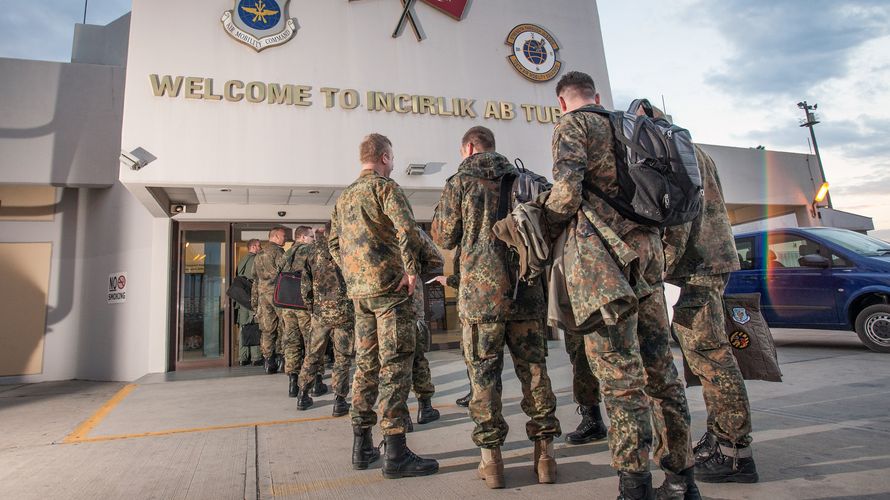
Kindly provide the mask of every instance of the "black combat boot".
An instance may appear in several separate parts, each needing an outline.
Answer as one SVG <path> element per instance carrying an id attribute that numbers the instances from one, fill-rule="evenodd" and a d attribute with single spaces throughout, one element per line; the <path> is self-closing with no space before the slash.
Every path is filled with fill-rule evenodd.
<path id="1" fill-rule="evenodd" d="M 332 412 L 332 416 L 337 417 L 345 416 L 349 412 L 350 408 L 350 403 L 346 402 L 345 397 L 337 395 L 335 399 Z"/>
<path id="2" fill-rule="evenodd" d="M 431 475 L 439 471 L 439 465 L 437 461 L 432 459 L 425 459 L 417 456 L 407 447 L 405 434 L 398 434 L 396 435 L 385 436 L 385 457 L 382 471 L 385 478 L 390 479 L 396 479 L 406 477 L 413 477 Z"/>
<path id="3" fill-rule="evenodd" d="M 284 355 L 280 354 L 278 354 L 276 360 L 277 358 L 277 371 L 279 371 L 283 372 L 286 364 L 285 361 Z"/>
<path id="4" fill-rule="evenodd" d="M 665 469 L 665 481 L 655 492 L 655 496 L 657 500 L 701 500 L 701 494 L 695 482 L 694 469 L 691 467 L 682 471 L 677 475 Z"/>
<path id="5" fill-rule="evenodd" d="M 436 409 L 432 407 L 431 400 L 430 398 L 418 399 L 418 409 L 417 420 L 418 424 L 426 424 L 434 421 L 440 419 L 440 412 Z"/>
<path id="6" fill-rule="evenodd" d="M 298 378 L 298 374 L 294 373 L 289 374 L 289 385 L 288 396 L 292 398 L 297 397 L 299 391 Z"/>
<path id="7" fill-rule="evenodd" d="M 470 392 L 466 395 L 456 400 L 455 402 L 457 406 L 467 408 L 469 405 L 472 398 L 472 392 Z"/>
<path id="8" fill-rule="evenodd" d="M 653 500 L 654 496 L 651 473 L 647 472 L 634 472 L 618 471 L 619 481 L 619 495 L 616 500 Z"/>
<path id="9" fill-rule="evenodd" d="M 576 411 L 583 417 L 575 431 L 566 435 L 565 441 L 570 444 L 577 445 L 588 443 L 597 440 L 604 439 L 607 435 L 608 431 L 603 421 L 600 411 L 599 406 L 586 406 L 580 405 Z"/>
<path id="10" fill-rule="evenodd" d="M 696 464 L 707 461 L 714 453 L 717 447 L 717 439 L 715 435 L 707 431 L 693 448 L 694 455 Z"/>
<path id="11" fill-rule="evenodd" d="M 312 399 L 309 395 L 309 386 L 301 389 L 297 397 L 296 408 L 300 411 L 304 411 L 312 407 L 314 403 Z"/>
<path id="12" fill-rule="evenodd" d="M 410 433 L 414 432 L 414 426 L 410 414 L 405 416 L 405 423 L 406 433 Z"/>
<path id="13" fill-rule="evenodd" d="M 322 374 L 318 373 L 315 378 L 315 379 L 311 393 L 311 396 L 316 397 L 320 397 L 328 392 L 328 387 L 323 383 L 322 378 Z"/>
<path id="14" fill-rule="evenodd" d="M 718 441 L 713 454 L 706 460 L 695 464 L 695 477 L 700 481 L 706 483 L 724 483 L 728 482 L 747 483 L 757 483 L 759 478 L 753 458 L 751 447 L 738 447 Z"/>
<path id="15" fill-rule="evenodd" d="M 364 470 L 368 468 L 369 464 L 376 462 L 380 457 L 380 453 L 377 447 L 373 445 L 371 429 L 370 427 L 365 428 L 353 426 L 354 438 L 352 462 L 353 469 L 360 470 Z"/>
<path id="16" fill-rule="evenodd" d="M 264 360 L 264 368 L 266 374 L 273 374 L 277 373 L 278 369 L 278 365 L 277 361 L 274 356 Z"/>

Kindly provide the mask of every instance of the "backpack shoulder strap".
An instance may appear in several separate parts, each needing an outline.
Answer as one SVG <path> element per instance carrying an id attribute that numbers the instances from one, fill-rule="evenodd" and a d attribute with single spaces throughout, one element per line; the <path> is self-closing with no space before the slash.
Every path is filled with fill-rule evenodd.
<path id="1" fill-rule="evenodd" d="M 516 174 L 508 173 L 501 177 L 499 188 L 498 207 L 496 215 L 497 220 L 502 220 L 507 216 L 510 210 L 511 200 L 511 195 L 513 191 L 513 187 L 517 177 Z"/>

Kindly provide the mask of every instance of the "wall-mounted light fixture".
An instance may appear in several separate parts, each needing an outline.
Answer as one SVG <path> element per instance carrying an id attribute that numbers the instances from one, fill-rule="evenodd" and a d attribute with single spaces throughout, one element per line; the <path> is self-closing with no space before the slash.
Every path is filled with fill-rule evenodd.
<path id="1" fill-rule="evenodd" d="M 135 171 L 140 170 L 158 158 L 156 157 L 141 147 L 139 147 L 131 151 L 121 150 L 119 158 L 120 163 Z"/>
<path id="2" fill-rule="evenodd" d="M 407 175 L 422 175 L 426 172 L 427 164 L 409 164 L 406 171 Z"/>
<path id="3" fill-rule="evenodd" d="M 820 208 L 818 205 L 823 202 L 826 198 L 828 194 L 830 186 L 828 182 L 823 182 L 816 194 L 811 205 L 811 212 L 812 218 L 816 218 L 818 215 L 818 208 Z"/>

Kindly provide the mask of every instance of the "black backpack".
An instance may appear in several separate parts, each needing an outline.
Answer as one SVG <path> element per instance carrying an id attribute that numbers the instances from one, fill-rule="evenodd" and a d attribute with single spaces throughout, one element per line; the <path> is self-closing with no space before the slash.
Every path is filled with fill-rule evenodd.
<path id="1" fill-rule="evenodd" d="M 610 197 L 595 186 L 589 186 L 596 195 L 606 201 L 623 216 L 640 224 L 661 227 L 677 226 L 696 219 L 701 211 L 703 195 L 702 179 L 690 133 L 662 117 L 655 118 L 651 105 L 645 98 L 633 101 L 628 112 L 610 112 L 600 107 L 586 106 L 576 111 L 592 112 L 608 117 L 613 132 L 617 166 L 618 196 Z M 642 108 L 646 114 L 638 117 L 635 111 Z"/>
<path id="2" fill-rule="evenodd" d="M 517 158 L 514 162 L 517 169 L 517 173 L 504 175 L 500 181 L 499 204 L 496 219 L 501 220 L 510 214 L 517 204 L 532 202 L 542 193 L 552 189 L 552 185 L 546 177 L 525 168 L 521 159 Z"/>
<path id="3" fill-rule="evenodd" d="M 233 300 L 239 305 L 249 310 L 252 310 L 251 303 L 252 282 L 247 278 L 243 276 L 235 276 L 226 292 L 227 296 Z"/>

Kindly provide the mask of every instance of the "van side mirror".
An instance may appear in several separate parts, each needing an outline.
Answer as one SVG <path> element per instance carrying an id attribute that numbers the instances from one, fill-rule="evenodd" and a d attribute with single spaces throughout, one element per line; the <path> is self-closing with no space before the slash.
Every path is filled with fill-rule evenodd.
<path id="1" fill-rule="evenodd" d="M 818 254 L 810 254 L 800 258 L 799 263 L 802 267 L 819 268 L 828 268 L 830 265 L 830 261 L 826 258 Z"/>

